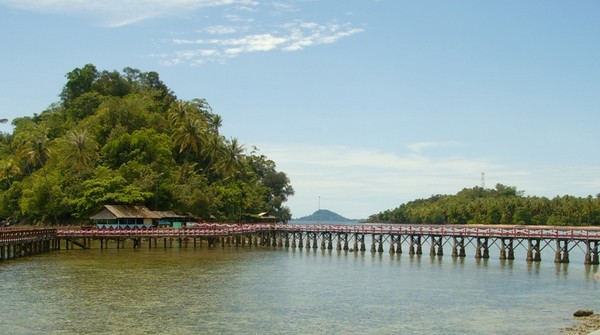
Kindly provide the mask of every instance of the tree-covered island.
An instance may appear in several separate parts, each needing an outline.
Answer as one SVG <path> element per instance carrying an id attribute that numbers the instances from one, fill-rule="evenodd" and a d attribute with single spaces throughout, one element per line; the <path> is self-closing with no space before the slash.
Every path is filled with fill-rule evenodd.
<path id="1" fill-rule="evenodd" d="M 252 214 L 267 212 L 283 221 L 291 219 L 290 209 L 283 204 L 294 191 L 286 174 L 276 170 L 276 164 L 253 147 L 249 153 L 236 138 L 226 138 L 218 132 L 223 120 L 204 99 L 180 100 L 160 79 L 156 72 L 144 72 L 128 67 L 121 71 L 99 71 L 94 65 L 89 64 L 68 73 L 58 102 L 39 114 L 13 120 L 14 132 L 0 134 L 0 220 L 9 219 L 15 223 L 63 224 L 86 218 L 103 204 L 144 205 L 155 210 L 170 210 L 183 214 L 191 214 L 206 220 L 237 222 Z"/>
<path id="2" fill-rule="evenodd" d="M 398 223 L 458 224 L 506 224 L 529 225 L 567 225 L 571 226 L 590 225 L 600 225 L 600 194 L 583 198 L 566 195 L 552 198 L 532 196 L 524 196 L 524 191 L 519 191 L 514 187 L 497 184 L 495 188 L 491 189 L 479 187 L 466 188 L 454 195 L 434 195 L 427 199 L 414 200 L 401 205 L 394 209 L 384 211 L 370 216 L 367 222 Z"/>

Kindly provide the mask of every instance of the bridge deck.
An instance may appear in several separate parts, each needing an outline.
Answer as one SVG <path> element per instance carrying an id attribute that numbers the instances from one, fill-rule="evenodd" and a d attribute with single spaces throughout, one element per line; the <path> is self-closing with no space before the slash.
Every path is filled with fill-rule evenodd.
<path id="1" fill-rule="evenodd" d="M 544 239 L 579 240 L 589 240 L 600 241 L 600 227 L 555 227 L 531 226 L 489 226 L 483 225 L 479 226 L 467 225 L 375 225 L 371 224 L 359 225 L 315 225 L 311 224 L 305 225 L 281 224 L 277 225 L 259 224 L 200 224 L 195 227 L 178 229 L 166 228 L 134 229 L 59 229 L 56 234 L 60 237 L 165 237 L 222 236 L 250 234 L 260 232 L 311 232 L 320 233 L 324 232 L 354 234 L 352 233 L 367 234 L 407 235 L 448 236 L 479 237 L 514 238 L 527 239 L 531 238 Z"/>
<path id="2" fill-rule="evenodd" d="M 126 241 L 132 240 L 134 249 L 142 246 L 142 240 L 147 240 L 150 248 L 157 246 L 157 240 L 162 239 L 165 248 L 177 239 L 180 246 L 187 245 L 187 240 L 193 240 L 194 248 L 198 242 L 208 241 L 209 247 L 228 244 L 300 248 L 311 248 L 334 249 L 334 242 L 337 250 L 365 251 L 367 242 L 371 243 L 371 252 L 384 252 L 384 247 L 389 249 L 390 253 L 402 253 L 403 246 L 408 248 L 410 254 L 422 254 L 422 247 L 426 245 L 430 246 L 430 255 L 444 255 L 444 247 L 451 246 L 453 257 L 465 257 L 466 246 L 470 245 L 475 249 L 475 258 L 488 258 L 491 247 L 499 249 L 500 259 L 514 259 L 514 252 L 517 247 L 526 248 L 528 261 L 540 261 L 541 251 L 548 247 L 555 252 L 555 263 L 569 263 L 569 251 L 576 247 L 584 251 L 586 264 L 599 264 L 600 234 L 600 227 L 571 227 L 472 225 L 401 225 L 379 224 L 344 225 L 309 224 L 305 225 L 283 224 L 239 224 L 203 223 L 180 229 L 166 228 L 114 229 L 88 228 L 66 228 L 14 230 L 0 229 L 0 259 L 30 255 L 37 252 L 61 249 L 61 242 L 68 248 L 75 245 L 84 248 L 90 248 L 92 240 L 99 240 L 101 248 L 108 247 L 109 242 L 116 242 L 117 248 L 124 247 Z"/>

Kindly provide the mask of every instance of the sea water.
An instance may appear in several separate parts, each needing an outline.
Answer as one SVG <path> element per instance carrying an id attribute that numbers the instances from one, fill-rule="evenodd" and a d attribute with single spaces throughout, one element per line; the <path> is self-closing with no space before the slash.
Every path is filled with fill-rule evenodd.
<path id="1" fill-rule="evenodd" d="M 572 313 L 578 309 L 600 309 L 599 281 L 593 278 L 599 267 L 583 265 L 583 252 L 572 251 L 570 264 L 555 264 L 551 253 L 544 253 L 542 263 L 526 263 L 524 252 L 517 253 L 515 261 L 502 261 L 492 254 L 489 259 L 475 260 L 473 250 L 467 250 L 466 258 L 452 258 L 448 249 L 445 256 L 398 254 L 272 247 L 220 247 L 209 249 L 205 245 L 201 248 L 161 248 L 64 250 L 0 262 L 0 329 L 3 334 L 542 334 L 558 334 L 573 323 Z"/>

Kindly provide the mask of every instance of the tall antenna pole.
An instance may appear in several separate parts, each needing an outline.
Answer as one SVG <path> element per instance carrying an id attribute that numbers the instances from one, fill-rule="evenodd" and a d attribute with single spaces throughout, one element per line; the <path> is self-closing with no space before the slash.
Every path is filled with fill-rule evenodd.
<path id="1" fill-rule="evenodd" d="M 484 189 L 485 189 L 485 172 L 481 172 L 481 188 Z"/>

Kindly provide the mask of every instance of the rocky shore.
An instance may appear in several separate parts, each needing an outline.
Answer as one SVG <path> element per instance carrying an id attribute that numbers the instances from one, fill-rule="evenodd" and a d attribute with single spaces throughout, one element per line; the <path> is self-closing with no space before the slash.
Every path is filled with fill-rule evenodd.
<path id="1" fill-rule="evenodd" d="M 592 314 L 592 315 L 581 317 L 575 317 L 574 321 L 572 326 L 562 329 L 562 333 L 572 335 L 586 335 L 594 332 L 600 330 L 600 314 Z"/>

